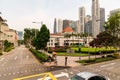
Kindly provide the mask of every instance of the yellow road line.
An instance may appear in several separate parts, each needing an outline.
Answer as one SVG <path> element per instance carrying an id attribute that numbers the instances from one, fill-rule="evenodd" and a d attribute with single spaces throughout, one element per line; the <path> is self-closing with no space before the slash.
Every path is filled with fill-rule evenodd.
<path id="1" fill-rule="evenodd" d="M 41 79 L 44 80 L 46 80 L 44 79 L 48 76 L 53 80 L 57 80 L 52 73 L 48 72 L 46 73 L 45 73 L 33 75 L 20 78 L 12 79 L 15 80 L 19 80 L 31 78 L 41 76 L 45 76 Z"/>

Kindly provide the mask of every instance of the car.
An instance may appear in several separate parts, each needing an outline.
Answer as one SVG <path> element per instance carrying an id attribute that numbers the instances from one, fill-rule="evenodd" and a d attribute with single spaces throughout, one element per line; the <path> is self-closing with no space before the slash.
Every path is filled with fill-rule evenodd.
<path id="1" fill-rule="evenodd" d="M 109 78 L 102 75 L 97 74 L 95 73 L 84 71 L 85 72 L 81 72 L 77 74 L 72 77 L 71 76 L 71 80 L 111 80 Z"/>

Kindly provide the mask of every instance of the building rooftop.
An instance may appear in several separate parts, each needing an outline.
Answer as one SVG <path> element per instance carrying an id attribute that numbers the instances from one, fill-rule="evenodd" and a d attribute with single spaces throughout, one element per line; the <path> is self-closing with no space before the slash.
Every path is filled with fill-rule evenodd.
<path id="1" fill-rule="evenodd" d="M 74 31 L 71 27 L 67 26 L 69 27 L 64 28 L 63 32 L 74 32 Z"/>

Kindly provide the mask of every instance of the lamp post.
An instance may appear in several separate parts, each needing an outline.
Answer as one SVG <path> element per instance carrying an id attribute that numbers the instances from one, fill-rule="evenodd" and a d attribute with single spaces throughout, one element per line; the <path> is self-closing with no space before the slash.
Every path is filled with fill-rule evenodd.
<path id="1" fill-rule="evenodd" d="M 43 23 L 44 22 L 31 22 L 37 24 L 41 24 L 42 27 Z M 36 28 L 35 30 L 35 39 L 36 37 Z"/>

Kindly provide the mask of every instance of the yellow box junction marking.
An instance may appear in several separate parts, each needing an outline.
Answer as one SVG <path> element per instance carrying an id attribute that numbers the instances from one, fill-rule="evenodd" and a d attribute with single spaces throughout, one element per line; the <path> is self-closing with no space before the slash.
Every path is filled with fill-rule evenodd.
<path id="1" fill-rule="evenodd" d="M 52 80 L 57 80 L 52 73 L 48 72 L 46 73 L 45 73 L 33 75 L 20 78 L 12 79 L 15 80 L 20 80 L 32 78 L 40 76 L 45 76 L 40 80 L 46 80 L 47 77 L 50 77 L 51 79 Z"/>

